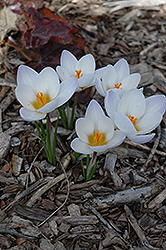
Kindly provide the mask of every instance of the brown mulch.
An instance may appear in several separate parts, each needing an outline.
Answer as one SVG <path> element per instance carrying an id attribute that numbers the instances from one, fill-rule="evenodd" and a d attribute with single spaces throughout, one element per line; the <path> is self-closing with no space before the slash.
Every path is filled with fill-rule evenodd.
<path id="1" fill-rule="evenodd" d="M 14 91 L 16 84 L 16 71 L 19 64 L 28 63 L 32 55 L 29 50 L 18 48 L 10 41 L 20 41 L 20 31 L 15 24 L 18 18 L 17 13 L 11 15 L 10 4 L 6 3 L 7 9 L 2 16 L 3 7 L 0 11 L 0 37 L 1 41 L 0 52 L 0 201 L 0 249 L 23 250 L 41 249 L 46 250 L 105 250 L 109 249 L 116 250 L 128 249 L 132 250 L 155 249 L 166 249 L 166 205 L 165 201 L 166 195 L 166 115 L 164 116 L 161 124 L 156 130 L 156 137 L 150 142 L 145 145 L 136 144 L 127 140 L 119 147 L 99 156 L 99 163 L 92 181 L 84 182 L 80 163 L 80 159 L 76 160 L 70 147 L 70 142 L 74 137 L 74 131 L 63 129 L 61 122 L 58 129 L 57 148 L 57 154 L 66 170 L 70 183 L 70 190 L 69 197 L 65 205 L 48 221 L 41 226 L 38 226 L 54 211 L 63 204 L 67 193 L 67 187 L 64 174 L 58 161 L 54 167 L 47 163 L 46 158 L 41 142 L 34 124 L 22 120 L 19 115 L 20 105 L 15 98 Z M 144 93 L 146 97 L 156 94 L 166 94 L 166 1 L 118 1 L 68 0 L 38 1 L 26 1 L 27 7 L 33 7 L 37 10 L 47 8 L 61 17 L 73 20 L 80 37 L 85 41 L 84 50 L 85 54 L 90 53 L 96 58 L 97 68 L 117 62 L 121 58 L 125 58 L 130 65 L 131 72 L 137 72 L 141 74 L 141 81 L 139 87 L 144 87 Z M 76 118 L 83 116 L 90 99 L 94 98 L 103 106 L 103 98 L 97 93 L 93 87 L 87 97 L 87 92 L 83 96 L 84 102 L 79 102 L 76 113 Z M 51 113 L 53 125 L 56 120 L 57 112 Z M 29 176 L 27 183 L 27 172 Z"/>

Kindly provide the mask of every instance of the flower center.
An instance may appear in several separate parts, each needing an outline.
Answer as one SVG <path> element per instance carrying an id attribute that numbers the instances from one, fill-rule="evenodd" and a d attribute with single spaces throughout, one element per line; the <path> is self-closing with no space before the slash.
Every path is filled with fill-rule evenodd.
<path id="1" fill-rule="evenodd" d="M 122 83 L 116 83 L 114 87 L 114 88 L 119 89 L 120 89 L 120 88 L 122 85 Z M 121 89 L 122 89 L 122 88 L 121 87 Z"/>
<path id="2" fill-rule="evenodd" d="M 80 70 L 75 70 L 76 73 L 75 76 L 77 79 L 81 78 L 83 75 L 81 68 Z"/>
<path id="3" fill-rule="evenodd" d="M 133 116 L 129 115 L 128 117 L 133 124 L 134 126 L 135 124 L 138 119 Z"/>
<path id="4" fill-rule="evenodd" d="M 108 144 L 106 142 L 106 138 L 104 134 L 100 134 L 98 129 L 97 132 L 93 134 L 88 136 L 89 146 L 100 146 Z"/>
<path id="5" fill-rule="evenodd" d="M 36 95 L 36 99 L 33 103 L 32 105 L 33 105 L 36 110 L 41 108 L 51 101 L 52 101 L 49 95 L 43 94 L 42 92 L 38 92 Z"/>

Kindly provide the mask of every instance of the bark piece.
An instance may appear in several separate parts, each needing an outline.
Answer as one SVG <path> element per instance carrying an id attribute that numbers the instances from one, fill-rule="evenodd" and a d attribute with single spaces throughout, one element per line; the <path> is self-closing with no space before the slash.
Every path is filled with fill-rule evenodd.
<path id="1" fill-rule="evenodd" d="M 17 14 L 14 13 L 10 8 L 5 6 L 5 8 L 4 6 L 2 10 L 1 8 L 0 15 L 0 41 L 2 41 L 5 37 L 9 31 L 14 30 L 16 31 L 17 29 L 15 23 L 17 19 Z"/>
<path id="2" fill-rule="evenodd" d="M 71 217 L 72 216 L 81 216 L 81 214 L 79 206 L 75 204 L 70 204 L 68 207 L 68 211 Z"/>
<path id="3" fill-rule="evenodd" d="M 4 158 L 5 158 L 8 152 L 10 146 L 10 142 L 11 136 L 5 133 L 1 132 L 0 135 L 0 163 L 3 157 Z"/>
<path id="4" fill-rule="evenodd" d="M 158 195 L 148 204 L 148 208 L 152 209 L 153 208 L 160 204 L 161 203 L 166 199 L 166 188 Z"/>
<path id="5" fill-rule="evenodd" d="M 141 188 L 133 187 L 127 190 L 118 192 L 115 194 L 109 195 L 108 197 L 104 198 L 98 198 L 94 199 L 94 202 L 98 204 L 96 205 L 100 205 L 102 203 L 109 203 L 113 204 L 122 203 L 122 204 L 131 202 L 132 201 L 140 201 L 146 198 L 151 196 L 154 193 L 158 191 L 155 187 L 155 186 L 151 185 L 153 186 L 149 186 Z"/>
<path id="6" fill-rule="evenodd" d="M 140 240 L 143 245 L 144 246 L 149 248 L 151 249 L 158 250 L 160 249 L 151 246 L 147 240 L 144 233 L 138 224 L 137 221 L 133 215 L 131 211 L 128 207 L 129 206 L 125 205 L 124 208 L 126 212 L 126 216 L 127 216 L 129 222 L 135 231 Z"/>

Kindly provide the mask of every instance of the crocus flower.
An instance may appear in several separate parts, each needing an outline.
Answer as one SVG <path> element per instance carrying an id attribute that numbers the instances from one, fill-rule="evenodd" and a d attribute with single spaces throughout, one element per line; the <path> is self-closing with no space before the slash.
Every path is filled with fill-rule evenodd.
<path id="1" fill-rule="evenodd" d="M 60 62 L 61 66 L 57 66 L 56 70 L 61 80 L 65 80 L 69 78 L 74 77 L 77 79 L 78 85 L 77 91 L 80 91 L 86 88 L 91 86 L 94 79 L 95 66 L 95 61 L 94 57 L 90 54 L 88 54 L 80 58 L 80 60 L 77 60 L 75 56 L 70 52 L 66 50 L 63 50 L 61 55 Z"/>
<path id="2" fill-rule="evenodd" d="M 107 65 L 106 67 L 96 70 L 95 75 L 95 80 L 96 88 L 100 95 L 105 96 L 107 91 L 111 89 L 115 91 L 119 96 L 121 96 L 126 92 L 129 90 L 137 87 L 140 81 L 141 77 L 139 73 L 130 74 L 129 66 L 127 61 L 124 59 L 120 59 L 114 66 L 110 65 Z"/>
<path id="3" fill-rule="evenodd" d="M 74 139 L 71 143 L 71 146 L 74 151 L 85 154 L 90 154 L 94 152 L 103 152 L 107 150 L 108 148 L 112 148 L 117 146 L 121 144 L 125 138 L 125 134 L 123 132 L 119 131 L 114 131 L 114 125 L 111 119 L 104 114 L 104 112 L 99 104 L 94 100 L 92 100 L 88 106 L 86 111 L 85 118 L 79 118 L 76 122 L 76 127 L 75 127 L 78 138 Z"/>
<path id="4" fill-rule="evenodd" d="M 105 99 L 105 108 L 107 113 L 114 121 L 115 125 L 118 129 L 126 134 L 129 139 L 137 143 L 145 143 L 149 141 L 154 137 L 155 133 L 148 134 L 152 131 L 160 124 L 161 120 L 166 108 L 166 97 L 163 95 L 157 95 L 146 98 L 146 100 L 141 90 L 136 89 L 132 89 L 127 92 L 120 98 L 115 92 L 111 90 L 107 92 Z"/>
<path id="5" fill-rule="evenodd" d="M 29 67 L 24 65 L 20 65 L 18 69 L 17 78 L 17 83 L 18 85 L 15 90 L 16 97 L 23 107 L 20 110 L 20 114 L 23 119 L 27 121 L 35 121 L 45 118 L 46 114 L 52 111 L 56 108 L 62 105 L 71 98 L 77 87 L 77 83 L 75 79 L 70 79 L 63 81 L 60 85 L 58 76 L 56 72 L 53 68 L 49 67 L 44 68 L 39 74 L 36 71 Z"/>

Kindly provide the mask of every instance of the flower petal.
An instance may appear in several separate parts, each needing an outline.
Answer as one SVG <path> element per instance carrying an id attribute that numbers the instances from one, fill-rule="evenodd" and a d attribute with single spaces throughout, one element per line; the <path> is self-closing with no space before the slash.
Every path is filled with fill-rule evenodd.
<path id="1" fill-rule="evenodd" d="M 127 135 L 136 135 L 137 133 L 137 132 L 134 126 L 128 117 L 123 114 L 124 113 L 119 113 L 115 112 L 114 119 L 116 125 L 119 129 L 120 130 L 126 134 Z"/>
<path id="2" fill-rule="evenodd" d="M 63 66 L 57 66 L 56 68 L 57 74 L 58 72 L 59 77 L 62 81 L 67 79 L 71 77 L 74 77 L 74 70 L 71 75 Z"/>
<path id="3" fill-rule="evenodd" d="M 104 145 L 102 146 L 89 146 L 89 148 L 95 152 L 101 153 L 99 152 L 105 152 L 107 150 L 108 146 L 109 145 Z"/>
<path id="4" fill-rule="evenodd" d="M 37 91 L 37 93 L 40 92 L 44 92 L 42 93 L 47 94 L 49 95 L 51 99 L 53 99 L 57 96 L 60 89 L 59 79 L 57 74 L 55 70 L 53 68 L 49 67 L 45 67 L 39 74 L 36 80 L 36 82 L 34 82 L 35 87 Z"/>
<path id="5" fill-rule="evenodd" d="M 104 134 L 106 137 L 106 141 L 110 140 L 113 137 L 114 133 L 114 125 L 112 120 L 110 120 L 112 119 L 105 116 L 103 116 L 101 120 L 100 118 L 98 121 L 98 129 L 100 133 L 100 134 Z"/>
<path id="6" fill-rule="evenodd" d="M 95 78 L 99 78 L 98 79 L 102 78 L 103 74 L 103 73 L 105 70 L 110 64 L 106 66 L 98 69 L 96 70 L 95 70 L 94 74 Z"/>
<path id="7" fill-rule="evenodd" d="M 163 95 L 156 95 L 146 98 L 146 109 L 145 113 L 152 112 L 158 112 L 162 114 L 162 116 L 165 112 L 166 106 L 166 97 Z"/>
<path id="8" fill-rule="evenodd" d="M 17 72 L 17 82 L 18 86 L 23 85 L 29 85 L 33 90 L 34 88 L 34 81 L 35 83 L 38 76 L 38 73 L 33 69 L 25 65 L 20 65 Z"/>
<path id="9" fill-rule="evenodd" d="M 126 137 L 125 133 L 124 133 L 121 131 L 115 131 L 113 136 L 109 142 L 108 140 L 108 148 L 113 148 L 119 146 L 121 144 L 122 144 Z"/>
<path id="10" fill-rule="evenodd" d="M 86 118 L 91 121 L 94 126 L 94 127 L 95 132 L 98 128 L 98 121 L 104 117 L 102 116 L 105 116 L 104 112 L 99 104 L 96 100 L 92 100 L 89 104 L 86 111 L 85 118 Z"/>
<path id="11" fill-rule="evenodd" d="M 46 114 L 44 113 L 40 113 L 35 111 L 31 111 L 23 107 L 20 109 L 20 115 L 22 118 L 23 119 L 27 121 L 37 121 L 42 119 L 46 117 Z"/>
<path id="12" fill-rule="evenodd" d="M 93 153 L 93 150 L 88 146 L 89 145 L 83 142 L 78 138 L 77 138 L 73 140 L 70 145 L 72 149 L 76 152 L 84 154 L 89 154 Z"/>
<path id="13" fill-rule="evenodd" d="M 36 109 L 32 106 L 33 102 L 37 99 L 36 98 L 34 91 L 31 87 L 32 86 L 26 85 L 18 85 L 20 86 L 16 87 L 15 92 L 16 97 L 18 100 L 22 105 L 23 106 L 27 109 L 32 111 Z"/>
<path id="14" fill-rule="evenodd" d="M 67 71 L 68 73 L 69 71 L 69 75 L 74 76 L 75 72 L 75 68 L 77 61 L 76 57 L 70 52 L 66 50 L 63 50 L 61 55 L 60 62 L 61 66 L 63 66 Z"/>
<path id="15" fill-rule="evenodd" d="M 75 67 L 75 70 L 80 70 L 80 68 L 83 72 L 83 76 L 85 74 L 91 73 L 94 73 L 96 65 L 94 57 L 90 54 L 88 54 L 84 56 L 80 58 L 80 59 L 77 63 Z"/>
<path id="16" fill-rule="evenodd" d="M 112 65 L 108 65 L 104 72 L 103 73 L 102 81 L 103 85 L 103 88 L 105 92 L 110 89 L 113 89 L 114 88 L 116 83 L 117 83 L 118 78 L 117 73 L 115 69 Z"/>
<path id="17" fill-rule="evenodd" d="M 138 135 L 134 136 L 128 135 L 128 138 L 132 141 L 136 143 L 146 143 L 153 139 L 153 138 L 155 135 L 155 133 L 151 133 L 153 134 L 145 135 Z"/>
<path id="18" fill-rule="evenodd" d="M 88 119 L 84 118 L 80 118 L 76 120 L 76 124 L 75 126 L 76 132 L 78 136 L 83 142 L 88 144 L 89 143 L 88 138 L 88 136 L 94 133 L 94 127 L 93 125 Z"/>
<path id="19" fill-rule="evenodd" d="M 107 95 L 106 94 L 106 93 L 103 88 L 103 84 L 101 80 L 96 78 L 95 81 L 96 88 L 99 94 L 103 96 Z"/>
<path id="20" fill-rule="evenodd" d="M 94 74 L 88 74 L 84 75 L 80 78 L 78 80 L 78 87 L 81 88 L 90 87 L 92 83 L 94 78 Z"/>
<path id="21" fill-rule="evenodd" d="M 60 90 L 57 97 L 59 98 L 59 102 L 57 107 L 58 107 L 64 104 L 65 103 L 72 97 L 76 90 L 78 85 L 78 82 L 76 78 L 74 77 L 71 78 L 66 80 L 64 80 L 60 85 Z"/>
<path id="22" fill-rule="evenodd" d="M 130 90 L 123 95 L 119 103 L 119 105 L 117 111 L 126 115 L 127 116 L 131 115 L 138 119 L 139 118 L 144 114 L 146 106 L 145 99 L 145 98 L 141 91 L 137 89 L 133 89 L 131 90 Z"/>
<path id="23" fill-rule="evenodd" d="M 59 101 L 60 98 L 58 97 L 56 98 L 39 109 L 38 108 L 37 112 L 46 113 L 50 113 L 51 112 L 58 107 L 59 103 L 60 99 Z"/>
<path id="24" fill-rule="evenodd" d="M 129 91 L 129 90 L 137 87 L 141 79 L 141 75 L 139 73 L 135 73 L 130 75 L 129 75 L 122 80 L 122 88 L 125 92 Z"/>
<path id="25" fill-rule="evenodd" d="M 124 59 L 120 59 L 114 66 L 115 69 L 117 73 L 118 77 L 118 82 L 121 82 L 124 78 L 130 74 L 129 66 L 127 61 Z"/>
<path id="26" fill-rule="evenodd" d="M 147 113 L 140 119 L 136 125 L 136 128 L 138 132 L 138 134 L 143 134 L 148 133 L 155 129 L 160 123 L 162 119 L 162 115 L 160 113 L 156 112 L 150 112 L 148 113 Z"/>
<path id="27" fill-rule="evenodd" d="M 118 111 L 117 110 L 118 105 L 120 100 L 120 98 L 113 90 L 109 90 L 106 95 L 104 102 L 106 111 L 109 116 L 114 120 L 114 112 Z"/>

